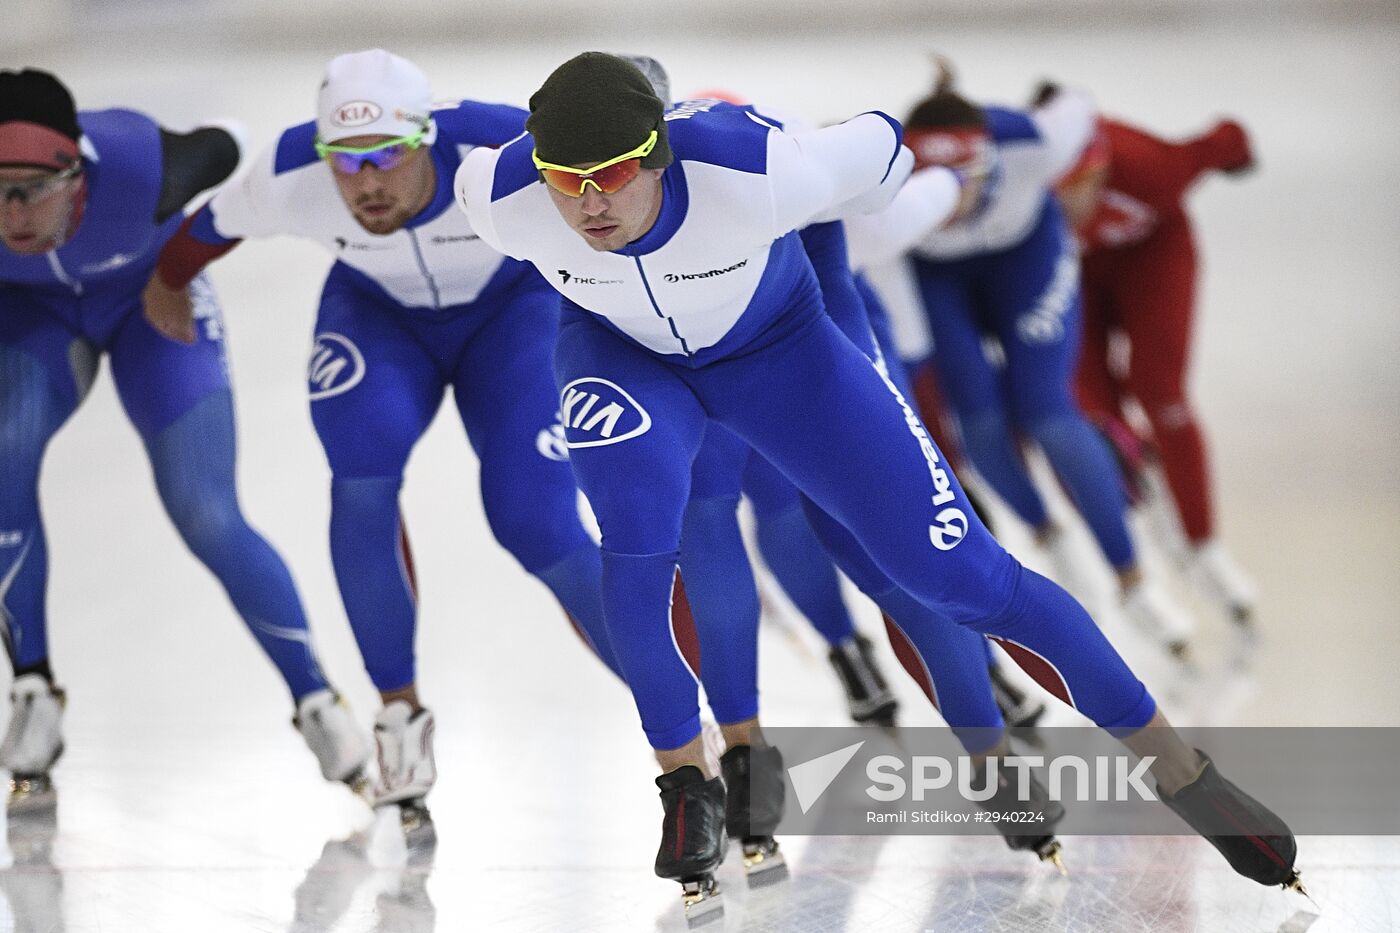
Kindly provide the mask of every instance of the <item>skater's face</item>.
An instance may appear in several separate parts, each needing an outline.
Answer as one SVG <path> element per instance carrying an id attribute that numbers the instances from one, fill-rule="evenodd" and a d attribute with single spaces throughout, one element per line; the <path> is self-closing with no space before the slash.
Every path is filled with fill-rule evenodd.
<path id="1" fill-rule="evenodd" d="M 58 173 L 41 167 L 0 167 L 0 240 L 9 251 L 27 255 L 41 254 L 57 245 L 63 238 L 74 213 L 74 199 L 81 186 L 80 165 Z"/>
<path id="2" fill-rule="evenodd" d="M 635 177 L 617 190 L 605 194 L 596 184 L 585 185 L 581 196 L 573 197 L 550 186 L 546 186 L 556 208 L 566 223 L 572 228 L 596 251 L 610 251 L 619 249 L 643 236 L 656 221 L 662 202 L 661 178 L 664 169 L 640 169 Z M 594 167 L 600 163 L 583 163 L 573 167 L 583 169 Z"/>
<path id="3" fill-rule="evenodd" d="M 392 167 L 380 168 L 372 161 L 366 159 L 352 172 L 343 171 L 347 166 L 328 160 L 328 168 L 345 203 L 361 226 L 370 234 L 383 235 L 395 232 L 427 206 L 435 189 L 436 172 L 427 146 L 405 147 L 401 157 L 393 161 Z M 391 141 L 392 137 L 371 135 L 335 140 L 336 147 L 359 148 L 370 147 Z"/>

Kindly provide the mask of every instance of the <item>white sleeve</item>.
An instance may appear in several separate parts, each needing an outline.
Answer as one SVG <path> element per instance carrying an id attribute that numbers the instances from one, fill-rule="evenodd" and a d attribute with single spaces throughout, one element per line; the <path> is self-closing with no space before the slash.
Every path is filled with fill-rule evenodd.
<path id="1" fill-rule="evenodd" d="M 866 210 L 880 209 L 897 190 L 907 173 L 907 165 L 901 174 L 898 157 L 902 151 L 895 123 L 881 114 L 866 112 L 844 123 L 796 136 L 777 131 L 769 132 L 767 144 L 767 174 L 773 202 L 774 239 L 865 196 L 872 196 Z"/>
<path id="2" fill-rule="evenodd" d="M 1093 136 L 1097 111 L 1092 99 L 1082 91 L 1062 90 L 1044 106 L 1031 112 L 1030 117 L 1041 137 L 1044 148 L 1048 178 L 1056 180 L 1072 167 Z"/>
<path id="3" fill-rule="evenodd" d="M 903 361 L 921 361 L 933 353 L 933 340 L 910 260 L 906 256 L 890 262 L 882 263 L 864 270 L 865 279 L 875 290 L 887 312 L 896 351 Z"/>
<path id="4" fill-rule="evenodd" d="M 285 197 L 286 182 L 274 175 L 275 145 L 261 152 L 256 160 L 245 164 L 239 172 L 213 196 L 208 205 L 211 220 L 217 233 L 229 240 L 266 236 L 289 232 L 288 218 L 291 206 L 279 204 L 279 195 Z"/>
<path id="5" fill-rule="evenodd" d="M 877 212 L 849 217 L 845 222 L 852 269 L 857 269 L 894 260 L 912 248 L 930 232 L 942 226 L 957 210 L 962 188 L 957 176 L 945 167 L 931 167 L 914 173 L 885 208 Z"/>
<path id="6" fill-rule="evenodd" d="M 491 196 L 494 185 L 495 171 L 501 150 L 487 147 L 477 147 L 470 151 L 459 166 L 454 178 L 454 191 L 457 204 L 467 217 L 472 230 L 486 243 L 498 252 L 521 259 L 526 257 L 512 252 L 502 241 L 493 221 Z"/>

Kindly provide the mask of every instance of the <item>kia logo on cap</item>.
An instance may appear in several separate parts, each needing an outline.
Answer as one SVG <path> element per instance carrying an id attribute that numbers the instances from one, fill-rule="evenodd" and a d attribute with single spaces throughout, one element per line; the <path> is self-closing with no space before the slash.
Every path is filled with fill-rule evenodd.
<path id="1" fill-rule="evenodd" d="M 372 123 L 382 115 L 382 110 L 378 105 L 368 101 L 354 101 L 342 104 L 335 109 L 332 121 L 337 125 L 345 127 L 353 127 L 362 126 Z"/>

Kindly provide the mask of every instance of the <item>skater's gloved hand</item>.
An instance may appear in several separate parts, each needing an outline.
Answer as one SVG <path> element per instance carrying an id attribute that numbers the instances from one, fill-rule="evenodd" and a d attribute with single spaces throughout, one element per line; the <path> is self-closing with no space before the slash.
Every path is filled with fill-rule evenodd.
<path id="1" fill-rule="evenodd" d="M 1042 79 L 1033 90 L 1029 103 L 1032 108 L 1038 108 L 1047 104 L 1057 96 L 1061 89 L 1059 84 L 1050 80 Z"/>
<path id="2" fill-rule="evenodd" d="M 1226 119 L 1216 124 L 1206 136 L 1215 164 L 1222 172 L 1234 176 L 1250 174 L 1257 166 L 1252 149 L 1251 141 L 1245 129 L 1237 121 Z"/>
<path id="3" fill-rule="evenodd" d="M 187 287 L 172 289 L 162 281 L 157 271 L 151 277 L 143 293 L 144 316 L 156 331 L 168 339 L 185 344 L 195 344 L 196 334 L 192 304 Z"/>

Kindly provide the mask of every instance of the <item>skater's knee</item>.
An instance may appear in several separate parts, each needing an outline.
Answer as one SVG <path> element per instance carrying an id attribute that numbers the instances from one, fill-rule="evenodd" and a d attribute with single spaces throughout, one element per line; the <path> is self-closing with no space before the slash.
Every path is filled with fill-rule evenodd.
<path id="1" fill-rule="evenodd" d="M 976 524 L 968 531 L 968 537 L 973 539 L 959 562 L 944 567 L 928 605 L 958 624 L 983 633 L 999 625 L 1015 612 L 1019 593 L 1018 582 L 1022 569 L 1017 561 L 1001 548 L 980 524 Z M 978 538 L 984 538 L 993 547 L 975 547 Z M 954 554 L 965 549 L 960 547 L 949 553 Z"/>
<path id="2" fill-rule="evenodd" d="M 401 475 L 413 448 L 422 432 L 410 425 L 398 426 L 381 424 L 376 421 L 356 424 L 352 431 L 339 421 L 329 424 L 313 417 L 322 447 L 333 475 L 337 478 L 365 478 Z M 313 404 L 313 416 L 317 413 Z"/>
<path id="3" fill-rule="evenodd" d="M 582 547 L 593 544 L 580 520 L 576 505 L 572 501 L 549 508 L 487 508 L 488 524 L 496 541 L 528 571 L 532 573 L 552 565 Z"/>
<path id="4" fill-rule="evenodd" d="M 36 473 L 45 447 L 67 414 L 62 405 L 45 386 L 30 379 L 20 379 L 16 373 L 0 371 L 0 476 L 11 482 L 30 472 Z"/>
<path id="5" fill-rule="evenodd" d="M 232 543 L 252 533 L 232 493 L 220 496 L 187 496 L 166 504 L 170 516 L 181 536 L 192 551 L 201 556 L 225 549 Z"/>
<path id="6" fill-rule="evenodd" d="M 717 531 L 722 531 L 732 526 L 737 526 L 738 495 L 722 495 L 713 497 L 698 498 L 692 497 L 687 503 L 683 520 L 683 538 L 695 537 L 709 538 Z"/>
<path id="7" fill-rule="evenodd" d="M 1086 433 L 1095 431 L 1087 417 L 1071 406 L 1065 409 L 1048 413 L 1027 419 L 1023 424 L 1024 433 L 1053 460 L 1062 452 L 1067 452 L 1084 443 Z"/>
<path id="8" fill-rule="evenodd" d="M 1085 420 L 1086 416 L 1073 397 L 1069 385 L 1044 386 L 1042 390 L 1028 393 L 1016 398 L 1013 404 L 1014 422 L 1018 429 L 1038 442 L 1041 434 L 1063 430 L 1064 424 Z"/>
<path id="9" fill-rule="evenodd" d="M 1129 374 L 1126 385 L 1128 393 L 1140 403 L 1150 419 L 1155 422 L 1160 411 L 1170 414 L 1173 409 L 1189 410 L 1185 385 L 1181 374 L 1164 367 L 1135 366 Z"/>
<path id="10" fill-rule="evenodd" d="M 384 476 L 344 477 L 335 475 L 331 484 L 332 511 L 340 514 L 379 510 L 386 507 L 396 511 L 402 480 L 401 475 Z"/>
<path id="11" fill-rule="evenodd" d="M 31 484 L 36 483 L 42 455 L 51 434 L 38 420 L 6 412 L 6 417 L 0 418 L 0 482 L 10 491 L 19 489 L 25 483 Z"/>
<path id="12" fill-rule="evenodd" d="M 663 503 L 634 502 L 630 507 L 621 503 L 611 503 L 611 507 L 593 507 L 598 521 L 603 548 L 611 552 L 624 555 L 644 555 L 678 551 L 680 547 L 685 506 L 683 500 Z"/>
<path id="13" fill-rule="evenodd" d="M 1194 412 L 1188 400 L 1182 394 L 1158 399 L 1150 403 L 1143 399 L 1143 404 L 1154 432 L 1159 437 L 1190 428 L 1195 422 Z"/>
<path id="14" fill-rule="evenodd" d="M 984 458 L 988 451 L 995 450 L 1006 443 L 1012 434 L 1012 426 L 1006 409 L 995 407 L 959 414 L 958 419 L 964 442 L 969 454 L 975 461 Z"/>

